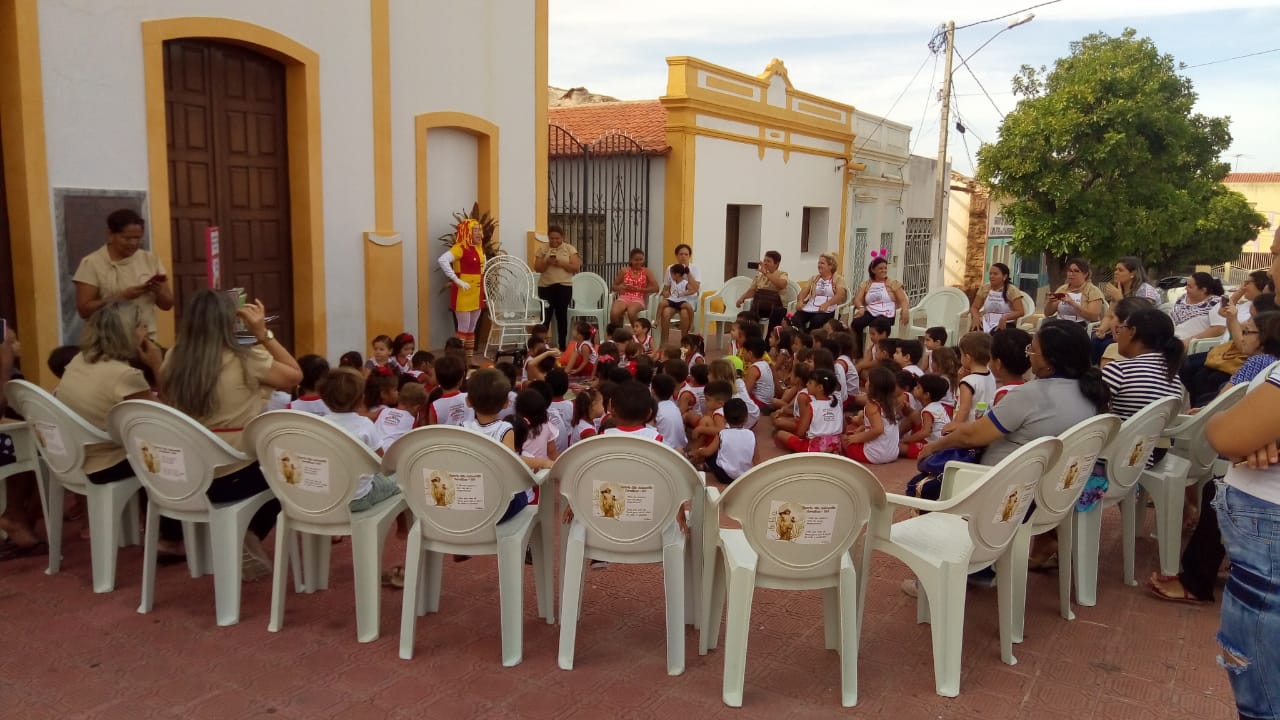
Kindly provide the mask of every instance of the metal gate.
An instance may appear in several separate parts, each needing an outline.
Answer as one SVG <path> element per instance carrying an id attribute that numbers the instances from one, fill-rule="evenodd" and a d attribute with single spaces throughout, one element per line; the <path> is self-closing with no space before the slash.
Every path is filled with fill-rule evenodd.
<path id="1" fill-rule="evenodd" d="M 913 305 L 926 296 L 929 291 L 929 264 L 933 222 L 933 218 L 908 218 L 906 222 L 904 256 L 902 280 L 908 298 Z"/>
<path id="2" fill-rule="evenodd" d="M 630 251 L 635 247 L 647 252 L 649 242 L 650 158 L 636 141 L 623 133 L 608 132 L 590 144 L 584 144 L 565 129 L 553 124 L 549 126 L 548 203 L 549 223 L 564 227 L 565 240 L 577 248 L 583 261 L 582 270 L 597 273 L 610 282 L 618 271 L 627 264 Z"/>

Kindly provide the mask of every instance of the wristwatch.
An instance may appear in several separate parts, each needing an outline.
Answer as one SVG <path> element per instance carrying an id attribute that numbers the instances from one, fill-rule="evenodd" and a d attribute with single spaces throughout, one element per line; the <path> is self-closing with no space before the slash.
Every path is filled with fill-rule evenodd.
<path id="1" fill-rule="evenodd" d="M 260 344 L 264 344 L 269 341 L 274 340 L 275 338 L 273 331 L 268 328 L 265 335 L 265 338 L 260 341 Z"/>

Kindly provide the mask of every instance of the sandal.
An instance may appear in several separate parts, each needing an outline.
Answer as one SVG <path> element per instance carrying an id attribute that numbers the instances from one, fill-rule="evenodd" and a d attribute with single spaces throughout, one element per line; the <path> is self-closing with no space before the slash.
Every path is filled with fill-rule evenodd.
<path id="1" fill-rule="evenodd" d="M 48 554 L 48 545 L 42 541 L 38 541 L 29 545 L 21 545 L 11 542 L 5 542 L 0 545 L 0 562 Z"/>
<path id="2" fill-rule="evenodd" d="M 1057 553 L 1054 553 L 1042 559 L 1031 558 L 1027 569 L 1034 572 L 1044 572 L 1059 569 L 1059 562 Z"/>
<path id="3" fill-rule="evenodd" d="M 383 587 L 389 587 L 399 589 L 404 587 L 405 578 L 404 567 L 395 565 L 392 569 L 382 572 L 381 580 Z"/>
<path id="4" fill-rule="evenodd" d="M 1175 575 L 1169 576 L 1157 574 L 1153 574 L 1147 584 L 1148 591 L 1157 598 L 1167 601 L 1195 605 L 1202 605 L 1212 602 L 1209 600 L 1204 600 L 1190 595 L 1182 585 L 1179 577 Z M 1161 584 L 1176 583 L 1181 595 L 1173 594 Z"/>

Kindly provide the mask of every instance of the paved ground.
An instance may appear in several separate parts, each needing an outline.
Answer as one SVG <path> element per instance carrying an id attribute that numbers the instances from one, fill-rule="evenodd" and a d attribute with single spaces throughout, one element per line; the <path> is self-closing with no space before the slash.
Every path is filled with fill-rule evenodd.
<path id="1" fill-rule="evenodd" d="M 116 592 L 100 596 L 91 592 L 88 543 L 68 536 L 62 573 L 44 576 L 44 557 L 0 563 L 0 631 L 9 642 L 0 658 L 0 717 L 36 720 L 43 718 L 492 718 L 847 717 L 1029 719 L 1147 718 L 1166 720 L 1236 717 L 1229 684 L 1215 662 L 1217 609 L 1164 603 L 1120 582 L 1118 515 L 1112 510 L 1104 526 L 1102 571 L 1096 608 L 1077 608 L 1073 623 L 1058 617 L 1056 575 L 1031 575 L 1025 642 L 1016 648 L 1017 666 L 999 661 L 995 590 L 969 590 L 961 697 L 946 700 L 934 694 L 929 626 L 915 624 L 915 601 L 898 591 L 906 567 L 880 555 L 871 581 L 860 658 L 859 705 L 841 709 L 837 656 L 823 648 L 819 594 L 758 590 L 753 607 L 745 705 L 739 712 L 720 703 L 721 653 L 698 657 L 696 633 L 688 630 L 688 668 L 682 677 L 666 676 L 660 568 L 617 566 L 590 572 L 574 671 L 560 671 L 556 664 L 558 629 L 535 619 L 531 575 L 526 576 L 524 663 L 511 669 L 501 667 L 495 563 L 488 557 L 447 564 L 440 614 L 420 619 L 415 660 L 397 659 L 400 591 L 384 590 L 380 639 L 367 645 L 356 642 L 349 545 L 336 545 L 330 591 L 290 597 L 283 632 L 266 632 L 270 590 L 267 581 L 245 585 L 242 623 L 230 628 L 215 627 L 211 577 L 191 580 L 184 566 L 161 568 L 154 612 L 139 616 L 140 549 L 122 549 Z M 913 469 L 904 462 L 876 469 L 887 489 L 899 492 Z M 1138 576 L 1143 578 L 1154 568 L 1155 541 L 1144 536 L 1138 544 Z M 403 544 L 390 540 L 387 561 L 403 560 Z"/>

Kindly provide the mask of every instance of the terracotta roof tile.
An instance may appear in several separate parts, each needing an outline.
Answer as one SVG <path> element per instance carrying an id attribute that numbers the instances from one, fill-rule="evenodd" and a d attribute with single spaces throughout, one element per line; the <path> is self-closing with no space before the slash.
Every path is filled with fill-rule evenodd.
<path id="1" fill-rule="evenodd" d="M 586 104 L 577 106 L 549 108 L 548 116 L 549 124 L 566 130 L 581 143 L 590 144 L 610 134 L 619 134 L 629 137 L 639 145 L 638 153 L 649 154 L 665 154 L 670 149 L 666 139 L 667 110 L 656 100 L 642 100 Z M 550 156 L 559 156 L 577 154 L 571 143 L 557 141 L 553 134 L 550 149 Z"/>
<path id="2" fill-rule="evenodd" d="M 1280 172 L 1233 172 L 1228 174 L 1224 180 L 1225 183 L 1280 183 Z"/>

